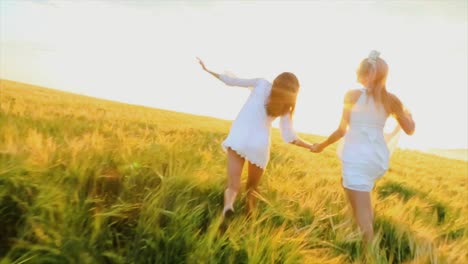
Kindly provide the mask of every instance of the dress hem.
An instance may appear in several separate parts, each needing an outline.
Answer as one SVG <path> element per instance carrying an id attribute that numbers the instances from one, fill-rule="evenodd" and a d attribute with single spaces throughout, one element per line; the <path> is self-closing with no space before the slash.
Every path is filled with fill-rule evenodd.
<path id="1" fill-rule="evenodd" d="M 226 144 L 223 141 L 222 146 L 225 152 L 226 150 L 227 152 L 227 148 L 229 148 L 235 152 L 240 156 L 256 166 L 264 170 L 266 166 L 262 166 L 258 164 L 258 162 L 253 161 L 245 154 L 231 146 Z"/>
<path id="2" fill-rule="evenodd" d="M 371 190 L 361 190 L 363 189 L 359 190 L 359 189 L 348 186 L 347 186 L 343 183 L 342 182 L 342 187 L 346 189 L 352 190 L 352 191 L 367 192 L 369 193 L 372 192 L 373 188 L 372 186 Z"/>

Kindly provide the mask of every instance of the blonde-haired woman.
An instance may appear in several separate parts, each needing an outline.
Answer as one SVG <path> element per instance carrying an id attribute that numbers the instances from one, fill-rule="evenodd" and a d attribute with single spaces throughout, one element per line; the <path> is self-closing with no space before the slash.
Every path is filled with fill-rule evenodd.
<path id="1" fill-rule="evenodd" d="M 326 140 L 312 147 L 312 151 L 317 153 L 344 136 L 344 142 L 339 154 L 342 162 L 342 183 L 346 194 L 353 210 L 354 217 L 364 236 L 365 241 L 370 241 L 374 238 L 373 223 L 373 212 L 370 193 L 374 186 L 374 182 L 384 174 L 388 168 L 390 154 L 386 142 L 383 130 L 388 117 L 393 116 L 406 134 L 410 135 L 414 132 L 415 124 L 410 113 L 405 108 L 397 96 L 388 92 L 386 88 L 386 83 L 388 71 L 388 66 L 377 51 L 372 51 L 368 57 L 362 60 L 357 71 L 357 78 L 364 88 L 347 92 L 344 98 L 344 104 L 340 126 Z"/>

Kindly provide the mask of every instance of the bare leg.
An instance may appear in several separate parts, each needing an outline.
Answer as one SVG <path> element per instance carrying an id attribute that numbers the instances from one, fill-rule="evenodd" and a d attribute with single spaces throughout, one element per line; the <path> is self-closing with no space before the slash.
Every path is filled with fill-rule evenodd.
<path id="1" fill-rule="evenodd" d="M 240 156 L 234 151 L 228 148 L 227 155 L 227 170 L 228 182 L 227 187 L 224 193 L 224 202 L 223 217 L 227 211 L 229 210 L 233 211 L 234 202 L 237 195 L 239 191 L 240 187 L 241 176 L 244 163 L 244 159 Z"/>
<path id="2" fill-rule="evenodd" d="M 260 181 L 260 179 L 264 171 L 263 169 L 249 162 L 248 165 L 248 177 L 246 189 L 247 189 L 247 213 L 250 215 L 255 208 L 256 204 L 256 200 L 255 193 L 259 191 L 258 190 L 257 188 Z"/>
<path id="3" fill-rule="evenodd" d="M 364 234 L 364 238 L 366 242 L 371 242 L 374 236 L 373 225 L 373 209 L 372 209 L 370 192 L 365 192 L 352 190 L 344 188 L 349 201 L 350 201 L 354 216 L 359 227 Z"/>

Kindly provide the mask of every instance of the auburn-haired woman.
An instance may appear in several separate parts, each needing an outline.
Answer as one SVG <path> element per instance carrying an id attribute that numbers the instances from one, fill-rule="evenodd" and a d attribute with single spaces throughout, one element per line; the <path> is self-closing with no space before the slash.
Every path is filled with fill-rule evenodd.
<path id="1" fill-rule="evenodd" d="M 292 120 L 299 88 L 299 81 L 293 73 L 285 72 L 278 75 L 272 83 L 264 79 L 244 79 L 234 78 L 213 72 L 207 69 L 200 59 L 199 62 L 203 69 L 229 86 L 235 86 L 252 88 L 250 95 L 232 125 L 229 134 L 222 144 L 227 153 L 227 169 L 228 183 L 224 195 L 223 219 L 234 212 L 234 201 L 240 189 L 240 183 L 243 166 L 247 160 L 248 166 L 247 195 L 247 209 L 249 214 L 255 207 L 255 193 L 261 177 L 269 161 L 270 151 L 271 123 L 280 116 L 280 129 L 282 137 L 285 142 L 294 144 L 298 146 L 310 149 L 312 145 L 298 137 L 293 129 Z"/>

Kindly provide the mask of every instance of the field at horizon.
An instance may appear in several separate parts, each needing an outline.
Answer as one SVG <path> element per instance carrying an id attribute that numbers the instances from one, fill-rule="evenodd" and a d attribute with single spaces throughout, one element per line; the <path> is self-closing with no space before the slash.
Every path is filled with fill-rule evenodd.
<path id="1" fill-rule="evenodd" d="M 448 263 L 468 263 L 468 212 L 467 199 L 468 162 L 445 158 L 417 151 L 397 149 L 392 157 L 389 171 L 377 183 L 372 195 L 375 210 L 376 248 L 366 255 L 360 245 L 361 238 L 354 224 L 340 185 L 340 164 L 334 146 L 317 155 L 282 142 L 277 129 L 273 131 L 271 160 L 261 182 L 258 210 L 251 218 L 245 217 L 243 192 L 236 204 L 236 217 L 223 235 L 218 230 L 222 205 L 222 193 L 225 186 L 225 155 L 219 145 L 229 131 L 230 121 L 108 101 L 6 80 L 0 80 L 0 235 L 0 263 L 312 263 Z M 324 138 L 316 135 L 300 134 L 312 143 Z"/>
<path id="2" fill-rule="evenodd" d="M 56 88 L 45 87 L 40 85 L 27 83 L 13 80 L 5 79 L 0 79 L 0 81 L 12 82 L 25 85 L 44 88 L 53 91 L 79 96 L 86 97 L 109 102 L 120 103 L 125 105 L 129 105 L 136 106 L 163 111 L 171 112 L 193 116 L 200 117 L 204 117 L 222 122 L 231 122 L 232 120 L 207 115 L 190 113 L 191 112 L 178 111 L 170 109 L 160 108 L 154 107 L 150 105 L 144 105 L 136 104 L 120 101 L 115 101 L 111 99 L 96 97 L 92 95 L 70 92 L 72 91 L 66 91 Z M 422 149 L 407 147 L 399 147 L 402 149 L 416 152 L 420 152 L 450 159 L 454 159 L 459 160 L 468 161 L 468 149 L 460 148 L 420 148 Z M 321 137 L 325 137 L 324 135 L 316 134 L 309 133 L 305 131 L 299 131 L 303 134 L 307 134 L 314 135 Z"/>
<path id="3" fill-rule="evenodd" d="M 468 161 L 468 149 L 429 149 L 425 152 L 432 154 L 438 155 L 444 157 L 452 159 L 456 159 L 461 160 Z"/>

